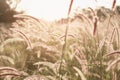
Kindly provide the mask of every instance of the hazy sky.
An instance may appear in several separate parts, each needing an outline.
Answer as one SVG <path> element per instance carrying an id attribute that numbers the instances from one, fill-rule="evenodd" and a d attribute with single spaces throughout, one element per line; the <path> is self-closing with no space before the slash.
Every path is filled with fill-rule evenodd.
<path id="1" fill-rule="evenodd" d="M 38 18 L 42 18 L 48 20 L 53 20 L 58 19 L 62 17 L 66 17 L 69 5 L 69 4 L 71 0 L 22 0 L 22 1 L 19 6 L 19 9 L 22 9 L 26 10 L 27 13 L 33 16 Z M 85 8 L 89 7 L 96 8 L 94 7 L 104 6 L 110 8 L 111 8 L 111 7 L 113 0 L 96 0 L 99 2 L 97 2 L 94 0 L 74 0 L 73 7 L 74 10 L 76 7 Z M 120 0 L 117 0 L 117 5 L 119 4 L 120 6 Z"/>

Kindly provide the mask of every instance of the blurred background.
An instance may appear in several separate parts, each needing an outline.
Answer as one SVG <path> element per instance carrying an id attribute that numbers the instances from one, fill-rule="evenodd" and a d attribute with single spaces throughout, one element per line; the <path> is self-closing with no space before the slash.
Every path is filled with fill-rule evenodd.
<path id="1" fill-rule="evenodd" d="M 33 16 L 38 18 L 42 18 L 48 20 L 52 20 L 53 22 L 53 20 L 62 18 L 67 16 L 67 12 L 69 7 L 70 0 L 21 0 L 21 1 L 17 9 L 18 11 L 21 10 L 21 9 L 27 11 L 25 12 Z M 79 7 L 80 8 L 85 8 L 90 7 L 94 9 L 95 8 L 97 8 L 101 6 L 104 6 L 108 8 L 109 8 L 113 7 L 111 6 L 113 2 L 113 0 L 74 0 L 73 4 L 72 8 L 73 6 L 72 10 L 73 10 Z M 120 5 L 120 0 L 117 0 L 116 5 Z"/>

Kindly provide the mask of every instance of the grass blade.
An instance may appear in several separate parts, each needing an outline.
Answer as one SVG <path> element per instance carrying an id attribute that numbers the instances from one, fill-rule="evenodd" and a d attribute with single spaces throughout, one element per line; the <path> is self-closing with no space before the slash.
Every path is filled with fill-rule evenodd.
<path id="1" fill-rule="evenodd" d="M 106 71 L 110 71 L 113 66 L 119 62 L 120 62 L 120 58 L 118 58 L 112 62 L 107 68 Z"/>
<path id="2" fill-rule="evenodd" d="M 87 80 L 84 75 L 80 70 L 81 69 L 76 68 L 78 67 L 73 67 L 79 74 L 81 78 L 81 80 Z"/>

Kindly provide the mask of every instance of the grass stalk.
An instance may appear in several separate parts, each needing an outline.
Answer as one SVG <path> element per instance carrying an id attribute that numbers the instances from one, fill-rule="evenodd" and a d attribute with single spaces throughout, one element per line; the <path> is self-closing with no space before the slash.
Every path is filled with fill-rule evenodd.
<path id="1" fill-rule="evenodd" d="M 64 44 L 63 45 L 61 58 L 59 71 L 60 77 L 59 75 L 60 79 L 61 80 L 62 80 L 63 74 L 61 74 L 62 72 L 62 63 L 66 49 L 67 41 L 67 37 L 69 28 L 70 20 L 69 16 L 70 14 L 73 2 L 73 0 L 71 0 L 69 7 L 68 14 L 68 23 L 66 27 L 64 40 Z"/>

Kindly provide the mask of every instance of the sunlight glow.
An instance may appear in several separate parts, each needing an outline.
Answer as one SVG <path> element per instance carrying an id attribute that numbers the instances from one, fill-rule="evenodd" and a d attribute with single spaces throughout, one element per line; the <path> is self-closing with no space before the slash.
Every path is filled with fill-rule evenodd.
<path id="1" fill-rule="evenodd" d="M 51 21 L 65 17 L 67 17 L 67 13 L 69 6 L 69 4 L 71 0 L 22 0 L 18 7 L 18 10 L 25 10 L 27 14 L 31 15 L 35 17 L 40 18 L 47 20 L 51 20 Z M 113 0 L 96 0 L 99 2 L 97 2 L 94 0 L 74 0 L 73 7 L 72 9 L 75 9 L 77 7 L 83 8 L 90 7 L 95 8 L 101 6 L 106 6 L 107 8 L 111 8 L 111 7 Z M 120 4 L 120 0 L 117 0 L 117 4 Z"/>

